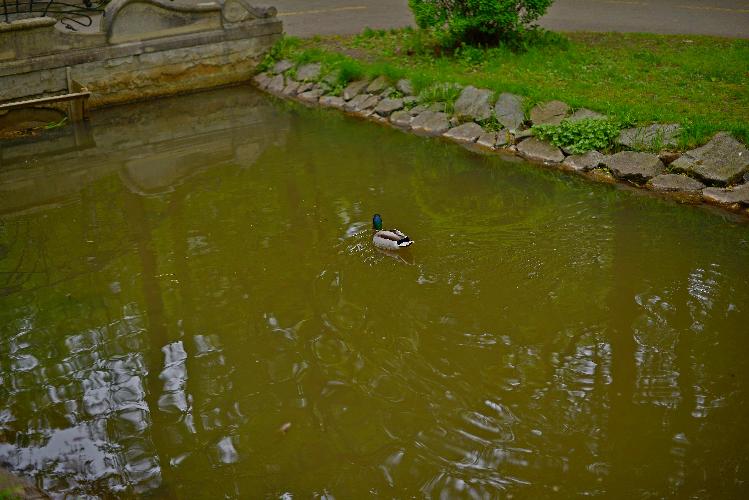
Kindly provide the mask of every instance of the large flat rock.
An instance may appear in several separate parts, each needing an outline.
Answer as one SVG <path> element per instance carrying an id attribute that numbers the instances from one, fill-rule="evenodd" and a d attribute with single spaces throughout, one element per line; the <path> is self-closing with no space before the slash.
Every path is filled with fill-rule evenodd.
<path id="1" fill-rule="evenodd" d="M 372 81 L 366 88 L 366 92 L 372 94 L 379 93 L 389 86 L 389 83 L 386 77 L 382 76 L 379 76 Z"/>
<path id="2" fill-rule="evenodd" d="M 517 149 L 523 156 L 529 159 L 552 163 L 559 163 L 563 161 L 565 157 L 561 150 L 557 147 L 549 143 L 534 137 L 527 139 L 518 144 Z"/>
<path id="3" fill-rule="evenodd" d="M 357 113 L 376 107 L 380 100 L 378 96 L 369 94 L 359 94 L 345 103 L 344 108 L 347 111 Z"/>
<path id="4" fill-rule="evenodd" d="M 321 68 L 321 63 L 309 63 L 301 66 L 297 68 L 296 75 L 296 80 L 301 81 L 315 81 L 320 78 Z"/>
<path id="5" fill-rule="evenodd" d="M 290 80 L 287 84 L 282 90 L 282 94 L 288 96 L 295 96 L 299 93 L 299 89 L 302 83 Z"/>
<path id="6" fill-rule="evenodd" d="M 732 184 L 742 180 L 743 175 L 749 168 L 749 150 L 740 142 L 727 133 L 722 132 L 715 135 L 712 140 L 703 146 L 686 152 L 671 164 L 671 168 L 677 171 L 689 173 L 709 183 L 723 185 Z"/>
<path id="7" fill-rule="evenodd" d="M 523 98 L 517 95 L 509 93 L 501 93 L 495 103 L 494 110 L 495 115 L 500 124 L 511 131 L 518 129 L 523 123 L 525 119 L 523 105 Z"/>
<path id="8" fill-rule="evenodd" d="M 321 96 L 319 99 L 319 104 L 323 106 L 336 108 L 339 109 L 343 109 L 345 102 L 342 97 L 336 96 Z"/>
<path id="9" fill-rule="evenodd" d="M 350 83 L 343 91 L 342 96 L 346 101 L 353 99 L 357 95 L 361 94 L 366 88 L 370 83 L 366 80 L 358 80 Z"/>
<path id="10" fill-rule="evenodd" d="M 534 125 L 546 124 L 557 125 L 568 116 L 571 109 L 567 104 L 561 101 L 555 100 L 536 105 L 530 112 L 530 118 Z"/>
<path id="11" fill-rule="evenodd" d="M 677 145 L 681 131 L 680 125 L 676 124 L 654 124 L 650 126 L 629 128 L 622 130 L 616 141 L 619 145 L 634 149 L 659 149 L 665 147 L 673 147 Z"/>
<path id="12" fill-rule="evenodd" d="M 272 73 L 277 74 L 283 73 L 292 68 L 295 65 L 289 60 L 285 59 L 279 61 L 275 63 L 272 69 Z"/>
<path id="13" fill-rule="evenodd" d="M 394 125 L 403 128 L 407 129 L 411 127 L 411 124 L 414 118 L 409 112 L 405 111 L 396 111 L 390 115 L 390 122 Z"/>
<path id="14" fill-rule="evenodd" d="M 608 118 L 604 115 L 588 109 L 586 108 L 580 108 L 566 119 L 572 122 L 578 122 L 584 120 L 591 120 L 589 119 L 600 120 Z"/>
<path id="15" fill-rule="evenodd" d="M 273 93 L 279 94 L 283 91 L 286 86 L 284 75 L 280 74 L 273 77 L 268 84 L 267 89 L 268 90 Z"/>
<path id="16" fill-rule="evenodd" d="M 321 88 L 317 88 L 298 94 L 298 99 L 302 100 L 302 101 L 311 103 L 318 102 L 320 97 L 324 94 Z"/>
<path id="17" fill-rule="evenodd" d="M 605 156 L 601 153 L 597 151 L 590 151 L 581 155 L 573 155 L 566 157 L 562 164 L 567 169 L 575 171 L 588 171 L 598 167 L 603 163 Z"/>
<path id="18" fill-rule="evenodd" d="M 393 112 L 402 109 L 404 105 L 403 100 L 399 98 L 395 99 L 391 98 L 383 98 L 377 105 L 374 109 L 374 112 L 381 116 L 388 116 Z"/>
<path id="19" fill-rule="evenodd" d="M 731 188 L 716 188 L 712 187 L 704 189 L 702 192 L 704 200 L 720 204 L 734 204 L 739 203 L 745 205 L 749 205 L 749 183 Z"/>
<path id="20" fill-rule="evenodd" d="M 450 127 L 448 115 L 442 112 L 437 112 L 428 110 L 415 117 L 411 123 L 412 129 L 415 132 L 425 135 L 440 135 L 447 131 Z"/>
<path id="21" fill-rule="evenodd" d="M 624 151 L 604 158 L 603 164 L 608 167 L 617 178 L 623 179 L 638 183 L 643 183 L 656 176 L 665 173 L 665 167 L 657 155 L 646 153 L 628 151 Z"/>
<path id="22" fill-rule="evenodd" d="M 406 79 L 400 79 L 396 84 L 396 89 L 400 92 L 405 96 L 409 96 L 414 94 L 413 86 L 410 80 Z"/>
<path id="23" fill-rule="evenodd" d="M 272 79 L 268 74 L 264 73 L 259 73 L 253 77 L 253 80 L 260 89 L 266 89 Z"/>
<path id="24" fill-rule="evenodd" d="M 461 120 L 483 120 L 487 119 L 491 116 L 492 110 L 490 102 L 493 95 L 492 91 L 485 89 L 479 89 L 472 86 L 467 86 L 462 91 L 454 106 L 454 113 L 456 117 Z"/>
<path id="25" fill-rule="evenodd" d="M 705 186 L 702 182 L 682 174 L 663 174 L 655 177 L 648 181 L 648 187 L 656 191 L 671 192 L 682 192 L 693 193 L 701 191 Z"/>
<path id="26" fill-rule="evenodd" d="M 476 142 L 478 138 L 484 134 L 483 128 L 479 125 L 473 122 L 468 122 L 451 129 L 443 134 L 444 137 L 458 142 L 471 143 Z"/>

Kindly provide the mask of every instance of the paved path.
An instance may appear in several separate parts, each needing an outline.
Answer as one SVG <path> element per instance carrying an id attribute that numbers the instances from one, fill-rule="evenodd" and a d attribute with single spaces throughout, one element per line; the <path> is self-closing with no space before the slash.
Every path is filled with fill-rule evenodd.
<path id="1" fill-rule="evenodd" d="M 546 28 L 563 31 L 605 31 L 697 34 L 749 38 L 749 0 L 556 0 L 541 23 Z M 360 33 L 365 27 L 378 28 L 402 27 L 414 23 L 406 0 L 263 0 L 256 3 L 276 5 L 288 34 L 305 37 L 316 35 Z"/>

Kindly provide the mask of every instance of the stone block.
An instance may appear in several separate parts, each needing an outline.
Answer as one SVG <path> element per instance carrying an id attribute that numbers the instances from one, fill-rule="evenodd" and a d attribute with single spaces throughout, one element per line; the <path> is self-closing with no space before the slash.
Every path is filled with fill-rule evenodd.
<path id="1" fill-rule="evenodd" d="M 319 100 L 320 105 L 327 107 L 331 107 L 339 109 L 343 109 L 345 102 L 342 97 L 336 96 L 321 96 Z"/>
<path id="2" fill-rule="evenodd" d="M 411 125 L 413 131 L 423 135 L 440 135 L 447 131 L 450 127 L 448 117 L 445 113 L 430 111 L 426 111 L 413 118 Z"/>
<path id="3" fill-rule="evenodd" d="M 383 98 L 377 105 L 374 110 L 374 112 L 381 116 L 387 116 L 391 113 L 398 110 L 402 109 L 404 105 L 402 99 Z"/>
<path id="4" fill-rule="evenodd" d="M 570 111 L 570 106 L 563 102 L 555 100 L 536 105 L 530 112 L 530 119 L 534 125 L 547 124 L 554 125 L 558 125 L 562 120 L 566 118 Z"/>
<path id="5" fill-rule="evenodd" d="M 443 137 L 450 139 L 457 142 L 472 143 L 477 141 L 479 137 L 485 134 L 485 132 L 481 126 L 473 122 L 468 122 L 451 129 L 444 133 Z"/>
<path id="6" fill-rule="evenodd" d="M 222 30 L 221 7 L 218 3 L 204 3 L 193 5 L 176 7 L 164 2 L 162 6 L 158 0 L 150 3 L 140 2 L 133 2 L 129 0 L 114 0 L 107 5 L 101 24 L 102 30 L 107 33 L 108 40 L 112 43 L 119 43 L 139 41 L 211 30 Z"/>
<path id="7" fill-rule="evenodd" d="M 410 80 L 406 79 L 400 79 L 396 84 L 396 89 L 400 92 L 405 96 L 410 96 L 414 93 L 412 84 Z"/>
<path id="8" fill-rule="evenodd" d="M 732 188 L 713 188 L 715 187 L 706 188 L 702 191 L 703 197 L 706 201 L 719 204 L 736 204 L 749 205 L 749 184 L 743 184 Z"/>
<path id="9" fill-rule="evenodd" d="M 749 149 L 726 132 L 717 133 L 706 145 L 686 152 L 671 164 L 671 168 L 679 172 L 684 172 L 695 176 L 709 183 L 721 185 L 733 184 L 742 180 L 743 176 L 749 169 Z"/>
<path id="10" fill-rule="evenodd" d="M 413 116 L 409 113 L 405 111 L 396 111 L 390 115 L 389 119 L 392 124 L 399 127 L 404 128 L 410 128 L 413 120 Z"/>
<path id="11" fill-rule="evenodd" d="M 374 94 L 379 93 L 386 89 L 389 85 L 387 78 L 383 76 L 380 76 L 376 78 L 367 86 L 366 91 L 367 93 Z"/>
<path id="12" fill-rule="evenodd" d="M 289 60 L 285 59 L 275 63 L 272 69 L 271 73 L 277 74 L 284 73 L 290 69 L 295 65 Z"/>
<path id="13" fill-rule="evenodd" d="M 647 186 L 651 189 L 658 191 L 669 192 L 688 192 L 692 193 L 701 191 L 706 186 L 699 181 L 685 175 L 677 174 L 663 174 L 655 177 L 648 181 Z"/>
<path id="14" fill-rule="evenodd" d="M 665 167 L 656 154 L 627 151 L 616 153 L 616 154 L 605 157 L 603 161 L 604 165 L 610 169 L 617 178 L 631 181 L 637 183 L 644 183 L 654 177 L 665 173 Z"/>
<path id="15" fill-rule="evenodd" d="M 309 63 L 301 66 L 297 68 L 296 75 L 296 80 L 301 81 L 316 81 L 320 77 L 321 67 L 320 63 Z"/>
<path id="16" fill-rule="evenodd" d="M 512 131 L 517 129 L 523 124 L 524 120 L 523 100 L 522 97 L 508 93 L 501 93 L 495 103 L 494 110 L 495 115 L 500 124 Z"/>
<path id="17" fill-rule="evenodd" d="M 356 96 L 360 94 L 365 90 L 369 83 L 368 81 L 364 80 L 351 82 L 344 90 L 342 96 L 346 101 L 353 99 Z"/>
<path id="18" fill-rule="evenodd" d="M 547 142 L 534 137 L 524 140 L 518 144 L 517 149 L 520 154 L 525 157 L 532 160 L 542 161 L 546 163 L 559 163 L 563 161 L 565 157 L 561 150 L 557 147 Z"/>
<path id="19" fill-rule="evenodd" d="M 620 145 L 634 149 L 659 149 L 663 147 L 673 147 L 677 145 L 681 129 L 680 125 L 676 124 L 654 124 L 650 126 L 629 128 L 622 130 L 616 141 Z"/>
<path id="20" fill-rule="evenodd" d="M 573 155 L 569 156 L 563 161 L 562 166 L 570 170 L 577 171 L 588 171 L 598 167 L 603 163 L 605 156 L 601 153 L 597 151 L 590 151 L 581 155 Z"/>
<path id="21" fill-rule="evenodd" d="M 492 110 L 490 102 L 493 96 L 493 92 L 486 89 L 479 89 L 472 86 L 468 86 L 463 89 L 454 106 L 454 113 L 456 117 L 461 120 L 483 120 L 487 119 L 491 116 Z"/>

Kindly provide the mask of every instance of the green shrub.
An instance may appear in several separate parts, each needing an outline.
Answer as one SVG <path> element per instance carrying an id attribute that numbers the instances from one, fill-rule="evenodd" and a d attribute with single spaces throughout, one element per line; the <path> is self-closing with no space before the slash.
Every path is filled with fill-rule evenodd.
<path id="1" fill-rule="evenodd" d="M 454 47 L 464 43 L 472 45 L 496 45 L 502 42 L 512 45 L 520 45 L 527 31 L 532 31 L 531 24 L 544 14 L 554 0 L 409 0 L 409 5 L 420 28 L 434 30 L 444 46 Z"/>
<path id="2" fill-rule="evenodd" d="M 586 119 L 573 122 L 566 119 L 558 125 L 538 125 L 531 127 L 535 136 L 548 141 L 560 148 L 564 148 L 575 154 L 582 154 L 594 150 L 606 150 L 612 147 L 614 139 L 618 136 L 621 129 L 621 124 L 618 120 L 610 119 Z"/>

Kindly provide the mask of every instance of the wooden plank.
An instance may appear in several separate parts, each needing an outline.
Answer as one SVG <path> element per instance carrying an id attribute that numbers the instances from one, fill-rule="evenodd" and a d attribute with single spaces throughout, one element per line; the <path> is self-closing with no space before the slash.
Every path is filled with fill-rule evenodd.
<path id="1" fill-rule="evenodd" d="M 41 98 L 23 101 L 13 102 L 4 104 L 0 104 L 0 110 L 8 110 L 29 107 L 33 106 L 79 99 L 86 100 L 90 97 L 91 92 L 88 91 L 84 92 L 80 92 L 48 97 Z"/>

